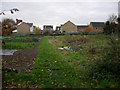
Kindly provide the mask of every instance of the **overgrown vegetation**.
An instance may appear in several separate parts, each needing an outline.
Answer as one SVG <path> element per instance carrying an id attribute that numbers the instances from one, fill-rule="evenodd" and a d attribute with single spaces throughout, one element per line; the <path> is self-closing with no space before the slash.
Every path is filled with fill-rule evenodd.
<path id="1" fill-rule="evenodd" d="M 25 72 L 22 72 L 16 73 L 12 71 L 6 70 L 7 71 L 3 71 L 4 79 L 4 85 L 8 86 L 9 87 L 17 87 L 21 88 L 26 87 L 33 88 L 37 87 L 42 88 L 81 88 L 94 87 L 94 85 L 92 81 L 88 79 L 87 74 L 81 69 L 84 69 L 84 65 L 86 61 L 84 57 L 82 55 L 80 56 L 75 52 L 70 52 L 68 53 L 63 51 L 63 52 L 60 51 L 54 48 L 48 41 L 48 37 L 46 37 L 42 42 L 40 48 L 39 54 L 35 63 L 35 65 L 32 70 L 29 70 Z M 79 65 L 83 66 L 81 67 L 79 66 L 75 67 L 78 63 L 79 61 Z"/>
<path id="2" fill-rule="evenodd" d="M 119 76 L 120 74 L 120 40 L 115 40 L 111 38 L 109 42 L 110 46 L 111 46 L 107 52 L 104 52 L 104 54 L 103 58 L 99 58 L 94 64 L 91 69 L 91 73 L 93 77 L 94 76 L 96 78 L 102 80 L 100 79 L 104 79 L 108 78 L 103 76 L 108 75 L 113 75 L 117 77 L 118 78 L 120 78 Z"/>
<path id="3" fill-rule="evenodd" d="M 120 72 L 119 73 L 120 66 L 120 61 L 119 59 L 120 55 L 119 53 L 120 49 L 120 45 L 119 40 L 115 40 L 115 39 L 108 35 L 89 35 L 83 36 L 65 35 L 67 36 L 54 38 L 51 41 L 51 43 L 58 47 L 65 46 L 74 47 L 75 49 L 73 50 L 79 53 L 78 56 L 84 56 L 86 58 L 86 62 L 84 62 L 83 66 L 85 67 L 85 71 L 89 77 L 90 78 L 94 81 L 95 80 L 97 80 L 99 84 L 98 84 L 95 86 L 99 88 L 102 87 L 119 87 L 120 82 L 119 84 L 120 78 L 119 76 Z M 77 65 L 76 68 L 79 64 L 79 63 L 75 65 Z M 80 60 L 78 57 L 78 61 Z M 54 44 L 56 43 L 57 45 Z"/>
<path id="4" fill-rule="evenodd" d="M 87 35 L 83 36 L 69 35 L 54 37 L 45 37 L 42 42 L 40 46 L 39 54 L 35 62 L 35 66 L 31 69 L 30 70 L 17 73 L 8 70 L 4 71 L 3 70 L 4 80 L 4 84 L 9 87 L 13 86 L 11 87 L 26 88 L 24 87 L 34 88 L 38 87 L 39 88 L 119 88 L 120 86 L 120 82 L 119 84 L 120 78 L 119 76 L 120 72 L 120 62 L 119 57 L 120 49 L 119 51 L 120 45 L 119 40 L 109 40 L 111 39 L 109 35 L 104 35 L 100 34 L 102 35 Z M 58 50 L 59 47 L 63 47 L 65 46 L 74 47 L 73 51 L 62 50 Z M 11 62 L 8 63 L 11 64 Z"/>

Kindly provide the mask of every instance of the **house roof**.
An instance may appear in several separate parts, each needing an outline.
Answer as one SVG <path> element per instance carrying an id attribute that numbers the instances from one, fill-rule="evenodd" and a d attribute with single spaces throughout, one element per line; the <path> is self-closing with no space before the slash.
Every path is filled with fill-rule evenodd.
<path id="1" fill-rule="evenodd" d="M 17 31 L 17 29 L 13 31 L 12 32 L 16 33 Z"/>
<path id="2" fill-rule="evenodd" d="M 90 25 L 77 25 L 77 29 L 83 29 L 89 26 Z"/>
<path id="3" fill-rule="evenodd" d="M 31 28 L 33 25 L 33 23 L 25 23 L 28 24 Z"/>
<path id="4" fill-rule="evenodd" d="M 104 27 L 104 22 L 91 22 L 92 26 L 95 27 Z"/>
<path id="5" fill-rule="evenodd" d="M 18 26 L 22 24 L 23 23 L 24 23 L 31 27 L 33 26 L 33 23 L 30 23 L 22 22 L 18 24 Z"/>
<path id="6" fill-rule="evenodd" d="M 43 28 L 53 28 L 53 25 L 44 25 Z"/>
<path id="7" fill-rule="evenodd" d="M 24 22 L 21 22 L 16 25 L 18 26 Z"/>
<path id="8" fill-rule="evenodd" d="M 68 23 L 69 22 L 75 25 L 74 23 L 69 20 L 70 21 L 68 21 L 65 23 L 60 26 L 62 26 Z"/>

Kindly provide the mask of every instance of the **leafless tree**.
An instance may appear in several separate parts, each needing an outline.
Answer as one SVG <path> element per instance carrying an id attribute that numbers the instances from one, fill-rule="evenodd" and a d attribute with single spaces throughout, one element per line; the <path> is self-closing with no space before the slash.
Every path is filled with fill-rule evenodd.
<path id="1" fill-rule="evenodd" d="M 111 23 L 116 23 L 117 16 L 114 14 L 113 14 L 109 16 L 108 21 Z"/>

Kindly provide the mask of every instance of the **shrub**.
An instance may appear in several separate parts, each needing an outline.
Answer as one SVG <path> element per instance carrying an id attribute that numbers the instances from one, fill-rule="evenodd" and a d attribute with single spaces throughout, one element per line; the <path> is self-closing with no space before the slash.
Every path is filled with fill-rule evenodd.
<path id="1" fill-rule="evenodd" d="M 100 79 L 106 78 L 109 76 L 107 75 L 112 75 L 119 76 L 120 74 L 120 40 L 115 40 L 111 38 L 110 42 L 109 43 L 111 46 L 109 50 L 110 51 L 105 52 L 105 53 L 104 57 L 96 61 L 91 67 L 90 71 L 90 75 L 94 76 L 95 78 Z"/>

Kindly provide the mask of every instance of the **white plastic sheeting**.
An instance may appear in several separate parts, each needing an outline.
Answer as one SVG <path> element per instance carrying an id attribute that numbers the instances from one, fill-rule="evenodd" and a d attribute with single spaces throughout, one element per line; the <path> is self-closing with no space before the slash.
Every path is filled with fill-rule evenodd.
<path id="1" fill-rule="evenodd" d="M 10 49 L 0 49 L 0 55 L 13 55 L 15 51 L 16 52 L 18 50 Z"/>

